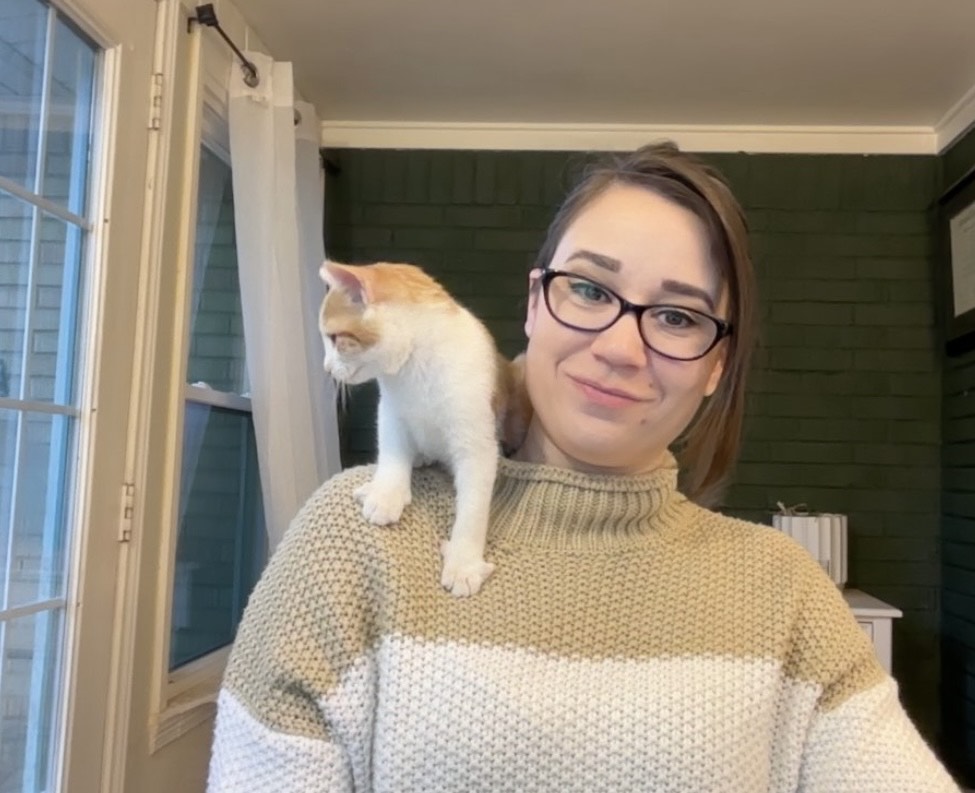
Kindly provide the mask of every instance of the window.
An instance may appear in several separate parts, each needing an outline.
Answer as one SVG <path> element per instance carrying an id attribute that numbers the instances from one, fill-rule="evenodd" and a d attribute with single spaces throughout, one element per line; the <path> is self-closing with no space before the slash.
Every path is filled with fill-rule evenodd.
<path id="1" fill-rule="evenodd" d="M 231 643 L 248 597 L 267 557 L 265 524 L 248 387 L 237 266 L 231 169 L 220 146 L 209 140 L 201 147 L 197 199 L 196 237 L 185 398 L 178 532 L 172 606 L 169 663 L 170 672 Z"/>
<path id="2" fill-rule="evenodd" d="M 60 750 L 60 710 L 69 578 L 76 444 L 81 413 L 78 402 L 86 277 L 86 247 L 93 222 L 87 217 L 94 90 L 100 50 L 57 11 L 39 0 L 5 0 L 0 10 L 0 793 L 48 790 Z"/>

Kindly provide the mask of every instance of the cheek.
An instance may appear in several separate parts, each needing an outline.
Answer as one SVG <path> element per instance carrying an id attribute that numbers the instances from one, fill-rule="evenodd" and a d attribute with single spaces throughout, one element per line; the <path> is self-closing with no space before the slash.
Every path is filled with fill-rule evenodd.
<path id="1" fill-rule="evenodd" d="M 346 382 L 348 377 L 358 365 L 361 351 L 360 345 L 352 340 L 339 336 L 334 342 L 326 341 L 325 345 L 324 364 L 325 371 L 337 379 Z"/>
<path id="2" fill-rule="evenodd" d="M 683 363 L 664 359 L 655 366 L 654 373 L 666 393 L 687 402 L 688 411 L 696 411 L 699 401 L 711 393 L 712 380 L 717 380 L 713 375 L 716 369 L 716 362 L 710 358 L 700 361 Z"/>

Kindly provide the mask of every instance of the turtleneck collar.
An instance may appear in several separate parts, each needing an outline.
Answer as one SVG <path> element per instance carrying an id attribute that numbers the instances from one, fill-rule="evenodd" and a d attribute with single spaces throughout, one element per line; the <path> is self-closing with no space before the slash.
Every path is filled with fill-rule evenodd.
<path id="1" fill-rule="evenodd" d="M 668 454 L 663 466 L 647 474 L 624 476 L 591 474 L 542 464 L 500 459 L 492 506 L 490 539 L 500 545 L 529 545 L 564 549 L 593 550 L 632 547 L 646 542 L 647 537 L 677 525 L 687 501 L 676 489 L 678 468 L 673 456 Z"/>

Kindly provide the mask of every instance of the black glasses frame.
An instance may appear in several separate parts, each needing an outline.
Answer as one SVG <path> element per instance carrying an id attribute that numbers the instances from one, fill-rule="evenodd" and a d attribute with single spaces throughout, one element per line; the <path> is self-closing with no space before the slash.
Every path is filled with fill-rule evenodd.
<path id="1" fill-rule="evenodd" d="M 634 314 L 641 339 L 645 346 L 662 356 L 671 360 L 692 361 L 705 357 L 722 339 L 732 335 L 733 326 L 728 322 L 698 310 L 671 304 L 648 304 L 644 305 L 632 303 L 604 285 L 585 276 L 554 269 L 545 269 L 540 276 L 541 285 L 547 309 L 552 317 L 563 326 L 575 330 L 592 333 L 599 333 L 609 328 L 628 312 Z M 671 308 L 692 313 L 706 319 L 715 325 L 716 335 L 710 345 L 698 355 L 688 358 L 678 357 L 662 352 L 649 343 L 645 335 L 642 322 L 642 315 L 651 308 Z M 619 312 L 614 318 L 597 328 L 580 327 L 564 321 L 557 315 L 550 302 L 550 283 L 558 276 L 575 278 L 591 283 L 615 298 L 619 303 Z"/>

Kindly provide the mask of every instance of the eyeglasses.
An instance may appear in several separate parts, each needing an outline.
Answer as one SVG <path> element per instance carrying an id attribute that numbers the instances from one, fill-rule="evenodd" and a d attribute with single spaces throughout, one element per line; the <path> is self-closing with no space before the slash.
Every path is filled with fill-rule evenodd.
<path id="1" fill-rule="evenodd" d="M 600 332 L 609 328 L 625 314 L 633 313 L 637 320 L 640 335 L 645 345 L 662 356 L 675 360 L 688 361 L 699 359 L 711 351 L 720 340 L 732 333 L 732 324 L 700 311 L 676 305 L 639 305 L 631 303 L 610 289 L 597 282 L 576 274 L 555 270 L 545 270 L 540 278 L 546 305 L 551 315 L 561 324 L 572 329 L 589 332 Z"/>

